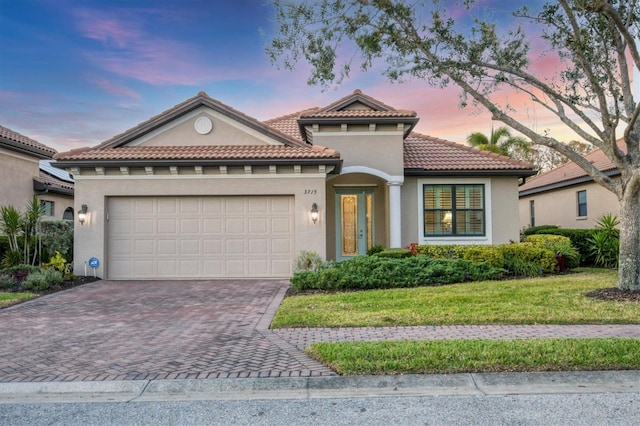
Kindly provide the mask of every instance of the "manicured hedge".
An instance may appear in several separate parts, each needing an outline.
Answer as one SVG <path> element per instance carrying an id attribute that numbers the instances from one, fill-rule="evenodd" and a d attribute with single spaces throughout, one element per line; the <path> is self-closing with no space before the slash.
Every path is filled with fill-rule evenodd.
<path id="1" fill-rule="evenodd" d="M 547 226 L 528 228 L 524 231 L 525 235 L 545 234 L 552 235 L 559 235 L 567 237 L 571 240 L 572 245 L 577 249 L 580 254 L 580 263 L 583 265 L 593 265 L 595 262 L 595 258 L 592 252 L 592 248 L 589 240 L 597 231 L 597 229 L 570 229 Z"/>
<path id="2" fill-rule="evenodd" d="M 414 256 L 406 258 L 392 258 L 382 257 L 377 256 L 361 256 L 339 262 L 330 262 L 323 268 L 317 271 L 305 270 L 295 272 L 291 280 L 292 286 L 297 290 L 308 290 L 312 289 L 329 290 L 370 289 L 393 288 L 438 285 L 478 280 L 497 279 L 503 275 L 505 270 L 491 266 L 485 262 L 480 263 L 462 259 L 435 259 L 425 256 Z"/>

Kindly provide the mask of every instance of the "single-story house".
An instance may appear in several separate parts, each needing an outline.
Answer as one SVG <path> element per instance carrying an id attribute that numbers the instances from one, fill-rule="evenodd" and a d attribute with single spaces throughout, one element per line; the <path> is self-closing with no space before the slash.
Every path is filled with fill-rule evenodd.
<path id="1" fill-rule="evenodd" d="M 608 213 L 619 215 L 619 202 L 616 195 L 595 182 L 583 169 L 573 162 L 568 162 L 562 165 L 529 180 L 519 188 L 519 212 L 521 228 L 542 225 L 555 225 L 565 228 L 587 229 L 595 226 L 598 219 Z M 619 171 L 602 150 L 596 149 L 585 156 L 593 165 L 609 176 L 619 176 Z"/>
<path id="2" fill-rule="evenodd" d="M 45 145 L 6 127 L 0 125 L 0 206 L 13 206 L 22 212 L 35 196 L 39 199 L 43 212 L 43 220 L 73 220 L 73 200 L 74 186 L 73 181 L 67 172 L 51 166 L 51 160 L 57 151 Z"/>
<path id="3" fill-rule="evenodd" d="M 82 225 L 75 228 L 75 272 L 81 273 L 90 257 L 100 261 L 95 273 L 107 279 L 159 279 L 245 277 L 290 277 L 295 259 L 301 251 L 313 251 L 328 259 L 345 259 L 364 253 L 374 245 L 400 247 L 412 243 L 490 244 L 519 239 L 517 209 L 518 179 L 535 174 L 530 164 L 411 131 L 419 120 L 414 111 L 396 109 L 357 91 L 323 108 L 313 108 L 261 122 L 214 99 L 203 92 L 94 147 L 56 154 L 56 166 L 67 170 L 75 177 L 75 211 L 86 210 Z"/>

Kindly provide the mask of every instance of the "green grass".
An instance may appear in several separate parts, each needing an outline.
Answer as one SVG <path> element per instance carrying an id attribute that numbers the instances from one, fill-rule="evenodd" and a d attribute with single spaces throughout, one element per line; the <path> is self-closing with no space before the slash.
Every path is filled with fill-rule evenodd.
<path id="1" fill-rule="evenodd" d="M 21 293 L 0 293 L 0 308 L 5 307 L 38 297 L 40 295 L 36 294 L 27 292 Z"/>
<path id="2" fill-rule="evenodd" d="M 539 339 L 412 341 L 313 343 L 307 351 L 308 354 L 343 375 L 381 375 L 486 372 L 544 371 L 630 370 L 640 369 L 640 339 L 619 338 L 601 339 Z"/>
<path id="3" fill-rule="evenodd" d="M 272 328 L 293 327 L 320 327 L 397 326 L 471 324 L 640 324 L 640 303 L 603 301 L 583 296 L 586 292 L 600 288 L 615 287 L 617 279 L 617 271 L 602 269 L 579 269 L 578 273 L 526 279 L 455 284 L 438 287 L 424 287 L 408 289 L 376 290 L 342 293 L 303 295 L 285 298 L 272 323 Z"/>

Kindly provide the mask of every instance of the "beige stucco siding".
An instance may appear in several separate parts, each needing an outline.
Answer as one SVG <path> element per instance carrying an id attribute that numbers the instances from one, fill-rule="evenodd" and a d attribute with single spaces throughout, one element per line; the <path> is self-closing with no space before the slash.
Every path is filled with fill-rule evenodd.
<path id="1" fill-rule="evenodd" d="M 265 145 L 274 143 L 273 139 L 269 139 L 263 134 L 208 108 L 202 107 L 136 140 L 132 145 L 159 146 L 179 146 L 214 145 Z M 201 117 L 205 117 L 212 121 L 213 128 L 209 133 L 202 135 L 195 130 L 195 121 Z"/>
<path id="2" fill-rule="evenodd" d="M 617 198 L 614 194 L 598 184 L 592 182 L 555 190 L 521 197 L 519 201 L 519 223 L 521 228 L 531 227 L 530 212 L 530 202 L 534 200 L 535 218 L 535 225 L 555 225 L 565 228 L 587 229 L 595 226 L 597 220 L 607 213 L 618 215 L 619 211 L 619 203 Z M 578 216 L 577 192 L 586 190 L 587 200 L 587 216 L 583 217 Z"/>
<path id="3" fill-rule="evenodd" d="M 105 177 L 83 176 L 75 176 L 75 184 L 76 194 L 83 194 L 76 197 L 75 208 L 76 213 L 82 204 L 88 204 L 88 217 L 84 225 L 75 227 L 74 267 L 77 274 L 83 274 L 84 264 L 90 257 L 96 257 L 102 262 L 96 273 L 101 277 L 108 276 L 108 261 L 105 257 L 106 251 L 106 231 L 108 211 L 105 211 L 107 197 L 122 196 L 182 196 L 215 195 L 292 195 L 294 199 L 295 246 L 294 253 L 304 250 L 315 251 L 325 258 L 326 254 L 325 236 L 326 232 L 325 174 L 300 174 L 298 175 L 284 175 L 211 176 L 122 176 Z M 318 204 L 320 215 L 316 225 L 311 221 L 309 212 L 314 202 Z"/>
<path id="4" fill-rule="evenodd" d="M 402 132 L 318 132 L 313 135 L 313 145 L 320 145 L 339 151 L 343 160 L 343 167 L 356 166 L 364 166 L 379 170 L 394 176 L 402 176 L 404 172 L 403 157 L 403 147 Z"/>
<path id="5" fill-rule="evenodd" d="M 39 160 L 35 158 L 1 148 L 0 149 L 0 206 L 12 205 L 22 212 L 34 196 L 33 185 L 33 178 L 39 175 Z"/>
<path id="6" fill-rule="evenodd" d="M 402 241 L 403 247 L 413 242 L 417 242 L 421 244 L 499 244 L 519 240 L 519 229 L 518 218 L 516 214 L 518 208 L 517 199 L 518 183 L 516 177 L 474 178 L 476 177 L 460 178 L 432 177 L 406 177 L 402 189 Z M 485 185 L 485 205 L 486 235 L 482 237 L 449 237 L 425 238 L 422 234 L 422 185 L 427 183 L 440 184 L 448 184 L 479 183 Z"/>
<path id="7" fill-rule="evenodd" d="M 68 207 L 74 208 L 74 202 L 73 197 L 55 193 L 51 192 L 49 193 L 43 194 L 36 196 L 40 200 L 54 201 L 54 216 L 43 216 L 41 220 L 62 220 L 64 212 Z M 75 216 L 75 208 L 74 210 L 74 218 Z"/>

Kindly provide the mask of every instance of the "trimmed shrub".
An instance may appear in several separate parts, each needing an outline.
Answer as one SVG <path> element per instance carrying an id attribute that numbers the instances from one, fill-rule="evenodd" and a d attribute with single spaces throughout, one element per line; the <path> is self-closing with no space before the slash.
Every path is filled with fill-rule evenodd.
<path id="1" fill-rule="evenodd" d="M 528 227 L 521 232 L 524 237 L 535 234 L 544 234 L 551 233 L 548 231 L 553 231 L 559 229 L 559 227 L 555 225 L 540 225 L 538 226 Z"/>
<path id="2" fill-rule="evenodd" d="M 565 266 L 570 269 L 579 266 L 580 262 L 580 253 L 573 247 L 569 238 L 561 235 L 538 234 L 536 235 L 531 235 L 525 238 L 525 242 L 529 242 L 537 246 L 547 248 L 553 251 L 558 256 L 563 256 L 565 259 Z"/>
<path id="3" fill-rule="evenodd" d="M 545 229 L 542 227 L 541 231 L 533 234 L 561 235 L 569 238 L 573 247 L 577 249 L 580 255 L 580 264 L 585 265 L 595 265 L 595 258 L 591 252 L 591 245 L 589 240 L 597 230 L 589 229 L 550 228 Z"/>
<path id="4" fill-rule="evenodd" d="M 489 245 L 479 246 L 481 245 L 473 245 L 469 246 L 459 246 L 464 248 L 462 254 L 463 259 L 469 260 L 475 262 L 486 262 L 491 266 L 499 268 L 504 268 L 504 257 L 497 246 Z"/>
<path id="5" fill-rule="evenodd" d="M 392 258 L 407 258 L 412 256 L 411 250 L 403 248 L 392 248 L 388 249 L 385 249 L 375 254 L 375 255 L 379 257 Z"/>
<path id="6" fill-rule="evenodd" d="M 383 245 L 377 244 L 379 245 L 374 245 L 369 249 L 368 249 L 366 254 L 369 256 L 379 253 L 385 250 L 385 248 Z"/>
<path id="7" fill-rule="evenodd" d="M 63 281 L 63 277 L 61 273 L 54 269 L 43 269 L 30 273 L 21 285 L 24 290 L 41 291 L 48 290 L 51 286 L 60 285 Z"/>
<path id="8" fill-rule="evenodd" d="M 555 252 L 546 248 L 537 246 L 527 241 L 522 243 L 505 244 L 498 246 L 505 259 L 505 268 L 513 275 L 519 275 L 509 268 L 515 265 L 526 265 L 526 262 L 530 262 L 537 266 L 538 271 L 547 273 L 551 273 L 555 271 L 557 262 Z"/>
<path id="9" fill-rule="evenodd" d="M 6 290 L 10 291 L 15 289 L 18 285 L 18 283 L 16 279 L 8 274 L 0 273 L 0 290 Z"/>
<path id="10" fill-rule="evenodd" d="M 7 275 L 11 277 L 19 284 L 23 282 L 27 277 L 28 275 L 32 273 L 40 270 L 40 268 L 32 265 L 21 264 L 21 265 L 14 266 L 2 269 L 0 273 Z"/>
<path id="11" fill-rule="evenodd" d="M 448 284 L 458 282 L 473 281 L 500 278 L 505 271 L 499 268 L 495 268 L 484 262 L 474 262 L 462 259 L 435 259 L 424 256 L 413 256 L 405 258 L 390 258 L 377 256 L 360 256 L 340 262 L 333 262 L 327 268 L 317 271 L 301 271 L 295 272 L 291 280 L 292 286 L 297 290 L 317 289 L 322 290 L 371 289 L 409 287 Z"/>

